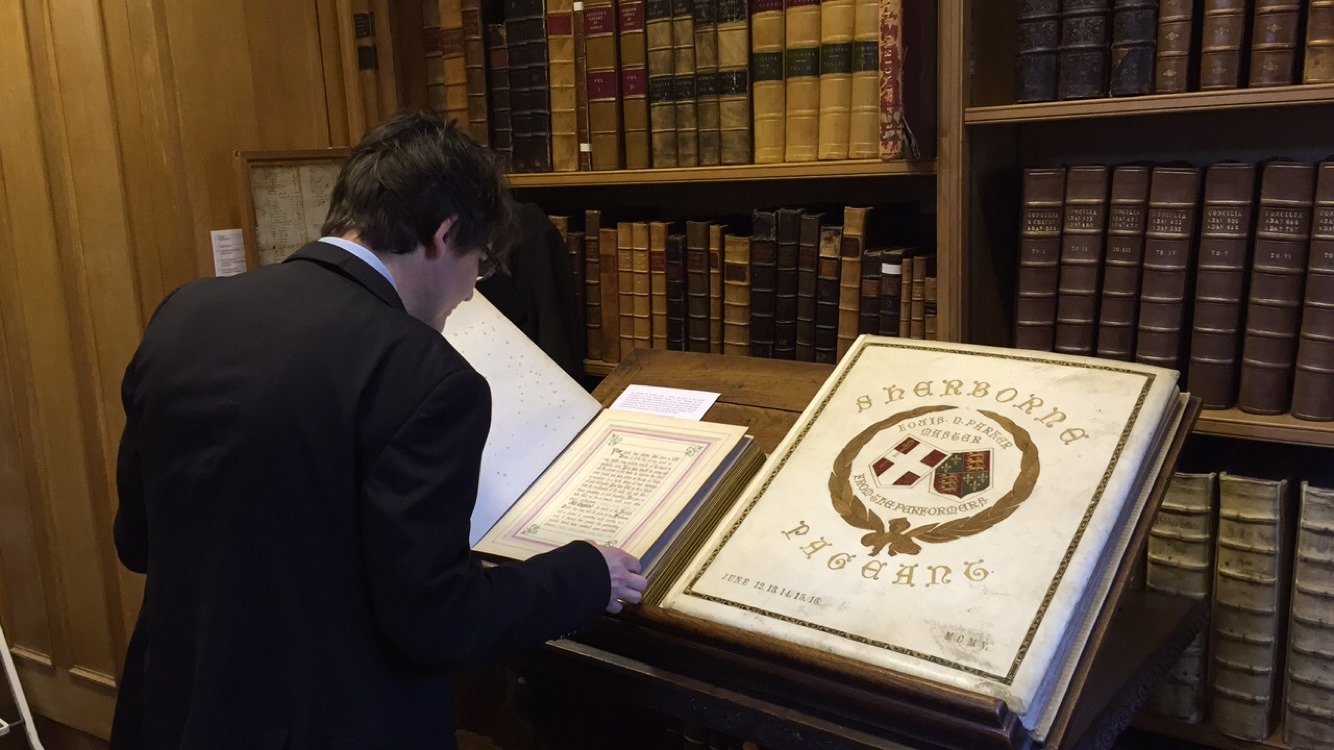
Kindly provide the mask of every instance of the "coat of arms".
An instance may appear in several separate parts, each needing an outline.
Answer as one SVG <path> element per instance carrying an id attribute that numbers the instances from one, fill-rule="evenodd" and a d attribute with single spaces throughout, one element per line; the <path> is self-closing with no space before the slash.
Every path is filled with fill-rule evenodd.
<path id="1" fill-rule="evenodd" d="M 981 450 L 953 453 L 944 458 L 934 470 L 933 479 L 933 488 L 936 492 L 962 499 L 968 495 L 987 489 L 991 483 L 991 450 Z"/>

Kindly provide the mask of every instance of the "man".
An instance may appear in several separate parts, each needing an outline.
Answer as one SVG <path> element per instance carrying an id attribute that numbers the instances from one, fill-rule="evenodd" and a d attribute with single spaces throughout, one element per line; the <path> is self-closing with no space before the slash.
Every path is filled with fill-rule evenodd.
<path id="1" fill-rule="evenodd" d="M 353 150 L 335 186 L 324 239 L 298 250 L 286 263 L 235 277 L 197 281 L 174 292 L 158 309 L 125 375 L 123 397 L 127 420 L 120 451 L 115 542 L 123 564 L 147 575 L 143 607 L 129 647 L 112 736 L 116 750 L 173 748 L 453 748 L 451 668 L 566 634 L 639 598 L 645 584 L 636 559 L 620 550 L 578 542 L 522 563 L 485 569 L 471 556 L 467 539 L 491 408 L 488 385 L 438 333 L 452 308 L 472 295 L 475 280 L 494 271 L 509 231 L 508 192 L 491 156 L 455 129 L 427 115 L 408 112 L 375 129 Z"/>

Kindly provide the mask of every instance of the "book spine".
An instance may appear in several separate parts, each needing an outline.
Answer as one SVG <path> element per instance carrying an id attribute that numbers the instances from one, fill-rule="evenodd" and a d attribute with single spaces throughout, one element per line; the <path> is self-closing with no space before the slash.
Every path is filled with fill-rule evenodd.
<path id="1" fill-rule="evenodd" d="M 1053 345 L 1059 272 L 1059 257 L 1065 178 L 1065 169 L 1030 169 L 1024 171 L 1016 316 L 1015 347 L 1050 352 Z"/>
<path id="2" fill-rule="evenodd" d="M 934 259 L 933 256 L 918 256 L 913 258 L 912 267 L 912 292 L 911 315 L 909 334 L 911 338 L 921 340 L 925 339 L 925 279 L 929 268 Z"/>
<path id="3" fill-rule="evenodd" d="M 649 88 L 650 136 L 652 163 L 655 168 L 677 167 L 677 140 L 676 113 L 673 86 L 674 61 L 671 0 L 645 0 L 648 84 Z"/>
<path id="4" fill-rule="evenodd" d="M 467 115 L 469 131 L 475 141 L 484 146 L 489 145 L 488 96 L 486 73 L 487 54 L 480 8 L 480 0 L 462 0 L 462 16 L 463 40 L 467 94 Z"/>
<path id="5" fill-rule="evenodd" d="M 723 229 L 721 225 L 714 224 L 709 227 L 709 308 L 710 319 L 709 352 L 717 354 L 721 354 L 722 338 L 722 321 L 723 289 L 722 274 L 723 252 Z"/>
<path id="6" fill-rule="evenodd" d="M 1313 214 L 1300 338 L 1295 370 L 1291 411 L 1294 417 L 1305 420 L 1334 421 L 1334 160 L 1320 164 Z"/>
<path id="7" fill-rule="evenodd" d="M 1183 93 L 1191 88 L 1191 52 L 1194 40 L 1193 27 L 1196 0 L 1161 0 L 1159 7 L 1154 92 L 1159 93 Z"/>
<path id="8" fill-rule="evenodd" d="M 668 322 L 667 336 L 669 349 L 676 351 L 686 351 L 686 327 L 687 311 L 685 243 L 685 236 L 681 234 L 668 234 L 666 243 Z"/>
<path id="9" fill-rule="evenodd" d="M 446 106 L 444 120 L 454 120 L 461 129 L 470 132 L 469 103 L 470 95 L 465 54 L 463 9 L 461 0 L 439 0 L 441 31 L 441 44 Z"/>
<path id="10" fill-rule="evenodd" d="M 847 159 L 849 155 L 853 40 L 855 20 L 855 0 L 823 0 L 820 7 L 819 111 L 818 134 L 818 158 L 822 160 Z"/>
<path id="11" fill-rule="evenodd" d="M 883 252 L 880 257 L 879 316 L 878 331 L 881 335 L 898 336 L 901 320 L 901 315 L 903 276 L 903 249 L 891 249 Z"/>
<path id="12" fill-rule="evenodd" d="M 881 0 L 879 7 L 878 73 L 879 77 L 879 154 L 881 159 L 886 161 L 904 158 L 906 127 L 904 117 L 903 88 L 903 67 L 904 51 L 902 19 L 903 11 L 903 0 Z"/>
<path id="13" fill-rule="evenodd" d="M 668 326 L 666 241 L 668 226 L 665 222 L 650 222 L 649 227 L 649 260 L 652 330 L 652 349 L 668 349 Z"/>
<path id="14" fill-rule="evenodd" d="M 1200 64 L 1200 90 L 1237 88 L 1242 83 L 1242 50 L 1245 39 L 1247 20 L 1248 0 L 1203 0 Z"/>
<path id="15" fill-rule="evenodd" d="M 584 3 L 580 0 L 573 0 L 573 29 L 575 64 L 576 121 L 578 144 L 578 157 L 579 171 L 590 171 L 592 167 L 592 145 L 591 122 L 588 94 L 588 56 L 584 17 Z"/>
<path id="16" fill-rule="evenodd" d="M 623 142 L 624 146 L 624 166 L 628 169 L 646 169 L 650 167 L 649 123 L 644 0 L 616 0 L 618 23 Z"/>
<path id="17" fill-rule="evenodd" d="M 814 328 L 814 362 L 832 364 L 837 361 L 839 317 L 839 305 L 841 296 L 840 276 L 842 229 L 836 226 L 820 227 L 818 264 L 815 295 L 816 305 Z"/>
<path id="18" fill-rule="evenodd" d="M 696 91 L 696 62 L 693 5 L 692 0 L 671 0 L 672 5 L 673 71 L 673 97 L 676 114 L 677 146 L 677 166 L 692 167 L 699 165 L 698 139 L 698 117 Z"/>
<path id="19" fill-rule="evenodd" d="M 723 280 L 725 289 L 723 303 L 723 353 L 730 355 L 751 355 L 750 319 L 751 315 L 750 299 L 751 293 L 751 241 L 749 237 L 732 235 L 726 235 L 724 239 L 724 263 Z"/>
<path id="20" fill-rule="evenodd" d="M 652 300 L 650 269 L 649 231 L 648 222 L 634 222 L 630 224 L 631 230 L 631 248 L 633 255 L 633 288 L 634 348 L 650 349 L 653 345 Z"/>
<path id="21" fill-rule="evenodd" d="M 856 159 L 877 158 L 879 151 L 879 0 L 854 0 L 854 22 L 850 61 L 848 158 Z"/>
<path id="22" fill-rule="evenodd" d="M 583 254 L 585 242 L 583 232 L 568 232 L 565 237 L 571 265 L 571 274 L 574 281 L 573 289 L 575 300 L 575 305 L 574 309 L 578 324 L 582 327 L 586 325 L 586 283 L 585 279 L 586 265 Z"/>
<path id="23" fill-rule="evenodd" d="M 784 78 L 785 20 L 782 0 L 751 0 L 751 79 L 753 95 L 754 163 L 778 163 L 784 161 L 786 104 Z"/>
<path id="24" fill-rule="evenodd" d="M 774 345 L 773 358 L 778 359 L 795 359 L 796 349 L 796 315 L 799 269 L 801 212 L 796 209 L 780 209 L 776 212 L 776 252 Z"/>
<path id="25" fill-rule="evenodd" d="M 584 258 L 585 302 L 586 356 L 593 361 L 605 361 L 602 345 L 603 340 L 602 327 L 602 307 L 600 241 L 600 210 L 586 210 L 584 222 Z"/>
<path id="26" fill-rule="evenodd" d="M 618 228 L 601 227 L 599 233 L 602 349 L 603 361 L 615 363 L 621 360 L 620 274 L 619 267 Z"/>
<path id="27" fill-rule="evenodd" d="M 546 0 L 546 19 L 551 131 L 551 169 L 557 172 L 579 171 L 579 148 L 577 114 L 577 95 L 575 83 L 575 58 L 573 24 L 573 0 Z"/>
<path id="28" fill-rule="evenodd" d="M 635 336 L 635 289 L 634 252 L 631 223 L 627 222 L 619 222 L 616 227 L 616 242 L 617 272 L 619 349 L 621 358 L 625 358 L 636 347 Z"/>
<path id="29" fill-rule="evenodd" d="M 723 164 L 750 164 L 754 156 L 751 135 L 750 17 L 746 0 L 718 0 L 718 25 L 717 29 L 719 68 L 717 79 L 719 102 L 720 158 Z"/>
<path id="30" fill-rule="evenodd" d="M 1016 102 L 1021 103 L 1056 100 L 1058 55 L 1060 36 L 1060 0 L 1020 0 L 1017 19 Z"/>
<path id="31" fill-rule="evenodd" d="M 1110 0 L 1063 0 L 1061 16 L 1061 36 L 1058 67 L 1058 98 L 1063 100 L 1105 97 L 1108 91 L 1110 12 Z"/>
<path id="32" fill-rule="evenodd" d="M 508 71 L 508 51 L 506 27 L 502 24 L 489 24 L 487 28 L 487 43 L 490 90 L 491 122 L 490 144 L 500 157 L 506 171 L 513 171 L 513 149 L 509 76 Z"/>
<path id="33" fill-rule="evenodd" d="M 751 249 L 751 306 L 750 329 L 752 352 L 753 356 L 769 358 L 774 357 L 777 260 L 776 225 L 776 212 L 756 210 L 753 214 L 753 235 Z"/>
<path id="34" fill-rule="evenodd" d="M 1136 361 L 1173 369 L 1180 369 L 1183 334 L 1186 329 L 1186 300 L 1189 296 L 1195 252 L 1200 176 L 1199 168 L 1158 167 L 1153 170 L 1148 208 L 1141 293 L 1136 346 Z"/>
<path id="35" fill-rule="evenodd" d="M 1238 400 L 1238 408 L 1249 413 L 1277 414 L 1287 412 L 1291 402 L 1293 374 L 1299 329 L 1315 181 L 1315 168 L 1309 163 L 1275 162 L 1266 165 L 1263 173 L 1256 230 Z"/>
<path id="36" fill-rule="evenodd" d="M 1097 357 L 1131 361 L 1135 352 L 1135 341 L 1149 184 L 1149 169 L 1137 166 L 1119 166 L 1113 172 L 1108 219 L 1102 293 L 1097 340 Z"/>
<path id="37" fill-rule="evenodd" d="M 1308 84 L 1334 82 L 1334 0 L 1310 0 L 1308 12 L 1303 82 Z"/>
<path id="38" fill-rule="evenodd" d="M 1200 397 L 1205 408 L 1229 408 L 1236 402 L 1241 317 L 1254 215 L 1255 169 L 1252 165 L 1223 163 L 1211 166 L 1206 174 L 1201 224 L 1199 257 L 1187 383 L 1191 393 Z"/>
<path id="39" fill-rule="evenodd" d="M 1241 739 L 1261 742 L 1271 734 L 1278 705 L 1277 659 L 1285 610 L 1286 557 L 1290 557 L 1286 503 L 1287 481 L 1268 481 L 1223 474 L 1220 478 L 1220 503 L 1212 632 L 1212 726 L 1221 733 Z"/>
<path id="40" fill-rule="evenodd" d="M 1258 87 L 1289 85 L 1296 81 L 1296 63 L 1302 5 L 1301 0 L 1254 0 L 1252 30 L 1249 87 Z"/>
<path id="41" fill-rule="evenodd" d="M 926 275 L 924 283 L 925 297 L 925 328 L 924 339 L 929 340 L 937 340 L 937 295 L 936 256 L 932 255 L 927 257 L 927 267 L 925 271 Z"/>
<path id="42" fill-rule="evenodd" d="M 622 137 L 617 22 L 615 9 L 611 0 L 587 0 L 584 5 L 583 20 L 587 60 L 586 86 L 588 99 L 591 158 L 591 165 L 594 170 L 613 170 L 622 168 Z"/>
<path id="43" fill-rule="evenodd" d="M 821 0 L 784 0 L 785 28 L 784 72 L 786 112 L 784 162 L 815 161 L 818 153 L 820 22 Z"/>
<path id="44" fill-rule="evenodd" d="M 1131 96 L 1149 94 L 1152 90 L 1158 0 L 1113 0 L 1110 90 L 1111 96 Z"/>
<path id="45" fill-rule="evenodd" d="M 709 226 L 707 222 L 690 221 L 686 223 L 686 298 L 687 310 L 686 343 L 687 351 L 709 353 L 710 315 L 708 251 L 708 240 Z"/>
<path id="46" fill-rule="evenodd" d="M 1334 740 L 1334 712 L 1330 708 L 1330 696 L 1334 694 L 1334 619 L 1329 614 L 1334 611 L 1334 505 L 1334 490 L 1320 488 L 1302 482 L 1290 614 L 1284 709 L 1284 744 L 1296 750 L 1317 750 L 1330 747 Z"/>
<path id="47" fill-rule="evenodd" d="M 796 316 L 796 351 L 795 358 L 799 361 L 814 361 L 817 280 L 818 276 L 821 226 L 819 215 L 803 214 L 800 218 L 798 250 Z"/>
<path id="48" fill-rule="evenodd" d="M 515 171 L 523 173 L 551 171 L 551 130 L 545 16 L 542 0 L 506 0 L 506 22 L 508 35 L 514 163 Z"/>
<path id="49" fill-rule="evenodd" d="M 1094 351 L 1107 207 L 1109 169 L 1102 166 L 1075 166 L 1067 172 L 1054 344 L 1054 351 L 1071 354 L 1092 355 Z"/>
<path id="50" fill-rule="evenodd" d="M 440 5 L 438 0 L 422 0 L 422 11 L 423 37 L 422 39 L 428 107 L 432 112 L 443 120 L 447 120 L 443 54 L 443 38 L 441 28 Z"/>
<path id="51" fill-rule="evenodd" d="M 698 133 L 698 156 L 700 166 L 715 166 L 721 164 L 720 115 L 720 95 L 718 85 L 719 57 L 717 18 L 719 0 L 693 0 L 694 22 L 694 38 L 696 62 L 695 85 Z"/>
<path id="52" fill-rule="evenodd" d="M 878 249 L 864 248 L 860 261 L 861 274 L 859 280 L 858 315 L 858 333 L 880 334 L 881 286 L 884 273 L 882 260 L 885 251 Z M 900 257 L 899 269 L 901 275 L 902 267 Z"/>
<path id="53" fill-rule="evenodd" d="M 841 260 L 837 360 L 841 360 L 852 344 L 859 332 L 858 319 L 859 315 L 862 245 L 868 208 L 848 206 L 844 209 L 841 245 Z"/>
<path id="54" fill-rule="evenodd" d="M 905 249 L 902 255 L 899 298 L 899 325 L 898 336 L 902 338 L 911 338 L 913 288 L 914 270 L 916 258 L 912 249 Z"/>

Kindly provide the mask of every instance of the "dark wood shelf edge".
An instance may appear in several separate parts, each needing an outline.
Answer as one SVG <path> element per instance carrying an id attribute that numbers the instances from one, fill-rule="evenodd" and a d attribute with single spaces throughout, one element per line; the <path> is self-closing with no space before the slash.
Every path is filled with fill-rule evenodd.
<path id="1" fill-rule="evenodd" d="M 1193 113 L 1274 107 L 1316 106 L 1334 104 L 1334 84 L 1324 83 L 1263 88 L 1148 95 L 1143 96 L 971 107 L 964 109 L 964 124 L 973 126 L 1016 124 L 1034 122 L 1120 117 L 1134 117 L 1186 113 Z"/>
<path id="2" fill-rule="evenodd" d="M 1202 410 L 1195 428 L 1196 433 L 1271 442 L 1319 447 L 1334 448 L 1334 422 L 1319 422 L 1299 420 L 1287 414 L 1270 416 L 1251 414 L 1232 408 L 1221 410 Z"/>
<path id="3" fill-rule="evenodd" d="M 1159 716 L 1146 711 L 1137 715 L 1131 725 L 1137 729 L 1222 750 L 1290 750 L 1282 741 L 1282 729 L 1281 724 L 1265 741 L 1255 742 L 1238 739 L 1219 733 L 1206 724 L 1189 724 L 1175 719 Z"/>
<path id="4" fill-rule="evenodd" d="M 935 177 L 937 162 L 933 159 L 882 161 L 875 159 L 854 160 L 650 169 L 590 171 L 555 173 L 526 173 L 509 175 L 510 186 L 515 189 L 527 189 L 667 184 L 686 185 L 704 182 L 743 182 L 769 180 L 790 180 L 834 178 Z"/>

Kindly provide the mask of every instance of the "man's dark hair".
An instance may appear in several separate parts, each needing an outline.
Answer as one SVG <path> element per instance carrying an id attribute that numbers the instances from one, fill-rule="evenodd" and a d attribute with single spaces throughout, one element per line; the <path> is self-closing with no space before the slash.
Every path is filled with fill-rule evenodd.
<path id="1" fill-rule="evenodd" d="M 347 158 L 333 190 L 329 211 L 321 232 L 326 236 L 337 236 L 354 229 L 367 247 L 382 253 L 409 254 L 419 245 L 429 245 L 443 220 L 454 218 L 448 237 L 459 250 L 473 250 L 491 246 L 494 254 L 503 257 L 515 231 L 508 186 L 496 156 L 459 131 L 454 122 L 446 124 L 430 113 L 405 110 L 368 132 Z"/>

